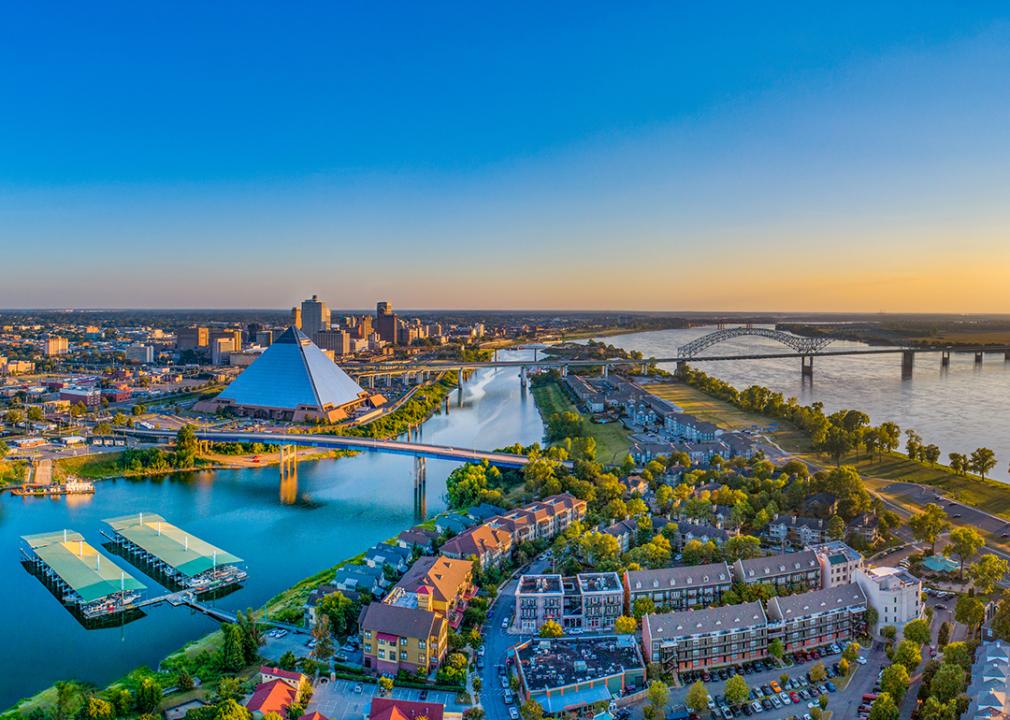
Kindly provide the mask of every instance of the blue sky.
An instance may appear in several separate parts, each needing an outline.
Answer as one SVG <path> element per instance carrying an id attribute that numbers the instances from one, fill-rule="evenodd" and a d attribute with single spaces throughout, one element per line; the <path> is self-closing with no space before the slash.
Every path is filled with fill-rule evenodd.
<path id="1" fill-rule="evenodd" d="M 1004 279 L 1010 264 L 1007 193 L 1010 183 L 1010 25 L 1005 7 L 994 3 L 780 4 L 691 7 L 673 3 L 517 3 L 493 9 L 446 3 L 406 5 L 222 2 L 139 7 L 137 3 L 23 5 L 6 8 L 0 30 L 0 263 L 0 306 L 284 307 L 315 291 L 338 307 L 367 307 L 380 296 L 402 307 L 988 311 L 1010 312 Z"/>

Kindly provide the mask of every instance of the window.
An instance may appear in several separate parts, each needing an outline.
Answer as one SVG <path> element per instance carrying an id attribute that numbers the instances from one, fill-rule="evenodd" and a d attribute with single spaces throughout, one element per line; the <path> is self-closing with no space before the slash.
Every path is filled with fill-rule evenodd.
<path id="1" fill-rule="evenodd" d="M 407 645 L 407 638 L 403 637 L 399 638 L 399 643 L 402 647 Z"/>
<path id="2" fill-rule="evenodd" d="M 426 642 L 423 640 L 419 640 L 418 643 L 418 647 L 423 650 L 426 649 Z"/>
<path id="3" fill-rule="evenodd" d="M 408 657 L 406 651 L 401 651 L 400 654 L 400 660 L 403 661 L 407 661 Z"/>

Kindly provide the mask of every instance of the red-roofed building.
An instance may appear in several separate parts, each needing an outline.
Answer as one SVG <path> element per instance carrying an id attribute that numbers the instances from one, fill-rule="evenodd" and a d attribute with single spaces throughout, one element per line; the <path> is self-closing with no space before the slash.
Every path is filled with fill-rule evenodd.
<path id="1" fill-rule="evenodd" d="M 271 681 L 259 684 L 246 706 L 248 710 L 256 716 L 260 717 L 270 712 L 275 712 L 285 717 L 289 706 L 297 701 L 298 691 L 282 679 L 276 679 Z"/>
<path id="2" fill-rule="evenodd" d="M 313 712 L 303 715 L 298 720 L 329 720 L 328 718 L 317 711 L 313 711 Z"/>
<path id="3" fill-rule="evenodd" d="M 437 703 L 416 702 L 389 698 L 374 698 L 372 702 L 368 720 L 415 720 L 424 716 L 430 720 L 443 720 L 444 712 L 444 705 Z"/>
<path id="4" fill-rule="evenodd" d="M 301 673 L 294 671 L 290 671 L 275 667 L 261 666 L 259 672 L 259 679 L 260 683 L 267 683 L 276 680 L 281 680 L 285 682 L 298 691 L 305 680 L 305 676 Z"/>

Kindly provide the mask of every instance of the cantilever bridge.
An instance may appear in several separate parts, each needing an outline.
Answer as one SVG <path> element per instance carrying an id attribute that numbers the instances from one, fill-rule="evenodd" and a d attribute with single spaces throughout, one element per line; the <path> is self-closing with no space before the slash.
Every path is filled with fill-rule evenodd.
<path id="1" fill-rule="evenodd" d="M 684 358 L 693 358 L 706 349 L 716 344 L 741 336 L 757 336 L 775 340 L 791 348 L 801 354 L 816 354 L 832 342 L 834 338 L 818 337 L 810 338 L 765 328 L 743 327 L 732 327 L 734 328 L 721 329 L 698 338 L 678 348 L 678 355 Z"/>

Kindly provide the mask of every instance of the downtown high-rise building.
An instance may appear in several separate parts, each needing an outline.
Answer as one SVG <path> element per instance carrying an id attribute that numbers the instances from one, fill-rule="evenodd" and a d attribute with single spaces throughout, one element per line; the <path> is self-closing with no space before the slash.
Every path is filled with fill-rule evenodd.
<path id="1" fill-rule="evenodd" d="M 313 295 L 311 299 L 305 300 L 301 303 L 301 328 L 304 334 L 313 340 L 316 333 L 322 330 L 328 330 L 330 327 L 330 310 L 326 304 L 319 300 L 317 295 Z"/>
<path id="2" fill-rule="evenodd" d="M 391 344 L 397 344 L 397 332 L 398 318 L 392 309 L 392 305 L 388 302 L 384 301 L 379 301 L 376 306 L 376 316 L 375 329 L 378 333 L 381 339 Z"/>

